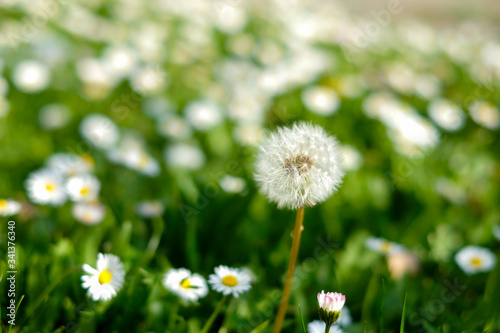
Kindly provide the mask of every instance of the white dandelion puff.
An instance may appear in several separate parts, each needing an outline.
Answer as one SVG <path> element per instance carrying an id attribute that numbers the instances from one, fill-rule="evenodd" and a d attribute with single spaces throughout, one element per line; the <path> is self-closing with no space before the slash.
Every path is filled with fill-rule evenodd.
<path id="1" fill-rule="evenodd" d="M 335 138 L 328 135 L 324 129 L 304 122 L 294 124 L 293 127 L 284 127 L 280 128 L 265 139 L 261 146 L 257 156 L 255 179 L 259 186 L 261 193 L 268 197 L 270 201 L 277 203 L 279 208 L 297 209 L 306 206 L 312 206 L 329 198 L 338 188 L 342 181 L 344 173 L 341 168 L 341 147 Z"/>

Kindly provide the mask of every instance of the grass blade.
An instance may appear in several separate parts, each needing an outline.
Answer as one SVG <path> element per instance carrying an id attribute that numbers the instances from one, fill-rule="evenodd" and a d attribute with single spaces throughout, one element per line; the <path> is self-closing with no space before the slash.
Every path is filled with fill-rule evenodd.
<path id="1" fill-rule="evenodd" d="M 298 304 L 299 312 L 302 325 L 304 333 L 307 333 L 306 330 L 304 322 L 302 313 L 301 309 L 300 304 Z"/>
<path id="2" fill-rule="evenodd" d="M 407 293 L 405 293 L 404 303 L 403 305 L 402 316 L 401 320 L 400 333 L 404 333 L 405 321 L 405 313 L 406 301 Z"/>

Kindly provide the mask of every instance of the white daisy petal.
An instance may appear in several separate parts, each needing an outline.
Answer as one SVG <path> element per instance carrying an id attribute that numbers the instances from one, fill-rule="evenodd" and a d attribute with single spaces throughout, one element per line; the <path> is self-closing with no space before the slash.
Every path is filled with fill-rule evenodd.
<path id="1" fill-rule="evenodd" d="M 184 268 L 180 268 L 178 269 L 170 269 L 165 275 L 163 281 L 164 287 L 181 298 L 187 301 L 195 302 L 204 297 L 208 294 L 208 289 L 206 281 L 200 274 L 193 274 L 188 270 Z"/>
<path id="2" fill-rule="evenodd" d="M 240 294 L 245 292 L 251 289 L 251 285 L 250 283 L 252 279 L 251 275 L 249 274 L 249 270 L 242 270 L 221 265 L 214 269 L 215 273 L 209 276 L 209 283 L 213 289 L 225 295 L 232 295 L 237 298 Z"/>
<path id="3" fill-rule="evenodd" d="M 82 286 L 84 289 L 88 289 L 89 296 L 95 301 L 101 300 L 106 301 L 114 297 L 121 288 L 124 282 L 125 273 L 123 265 L 119 258 L 111 254 L 105 254 L 99 253 L 97 257 L 97 270 L 86 264 L 83 265 L 83 270 L 90 275 L 85 275 L 81 277 L 82 282 Z"/>

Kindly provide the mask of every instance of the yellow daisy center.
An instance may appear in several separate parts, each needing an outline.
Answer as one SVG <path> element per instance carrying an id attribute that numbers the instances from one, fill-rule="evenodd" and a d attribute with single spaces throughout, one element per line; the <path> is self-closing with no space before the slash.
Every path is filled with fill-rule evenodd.
<path id="1" fill-rule="evenodd" d="M 93 167 L 95 164 L 94 160 L 93 160 L 92 156 L 91 156 L 88 154 L 83 154 L 79 156 L 84 159 L 87 163 Z"/>
<path id="2" fill-rule="evenodd" d="M 381 243 L 380 248 L 381 252 L 386 253 L 388 252 L 391 246 L 391 243 L 387 242 L 386 242 L 385 241 Z"/>
<path id="3" fill-rule="evenodd" d="M 4 199 L 0 199 L 0 206 L 1 208 L 5 208 L 7 205 L 7 201 Z"/>
<path id="4" fill-rule="evenodd" d="M 480 258 L 475 257 L 471 259 L 470 263 L 475 266 L 477 266 L 481 264 L 482 262 Z"/>
<path id="5" fill-rule="evenodd" d="M 83 195 L 87 195 L 90 191 L 91 190 L 87 187 L 82 187 L 80 190 L 80 194 Z"/>
<path id="6" fill-rule="evenodd" d="M 47 183 L 46 183 L 45 187 L 47 191 L 52 192 L 55 190 L 55 185 L 53 183 L 49 182 Z"/>
<path id="7" fill-rule="evenodd" d="M 103 270 L 99 275 L 99 283 L 101 284 L 105 284 L 110 282 L 112 278 L 112 276 L 111 272 L 107 270 Z"/>
<path id="8" fill-rule="evenodd" d="M 93 216 L 91 212 L 89 211 L 85 211 L 82 216 L 82 218 L 81 216 L 82 221 L 87 222 L 91 221 Z"/>
<path id="9" fill-rule="evenodd" d="M 182 288 L 187 289 L 191 288 L 193 286 L 190 281 L 189 278 L 184 278 L 186 279 L 182 280 L 181 284 L 180 284 Z"/>
<path id="10" fill-rule="evenodd" d="M 149 162 L 149 157 L 145 154 L 141 154 L 138 165 L 141 169 L 142 168 L 146 167 Z"/>
<path id="11" fill-rule="evenodd" d="M 222 283 L 227 286 L 229 287 L 233 287 L 237 285 L 238 283 L 238 279 L 234 276 L 230 275 L 226 275 L 222 280 Z"/>

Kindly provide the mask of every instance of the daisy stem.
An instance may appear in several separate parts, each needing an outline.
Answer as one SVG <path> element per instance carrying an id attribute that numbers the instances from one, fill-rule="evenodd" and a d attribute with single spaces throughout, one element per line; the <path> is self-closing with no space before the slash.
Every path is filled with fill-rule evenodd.
<path id="1" fill-rule="evenodd" d="M 289 302 L 290 295 L 294 273 L 299 249 L 304 213 L 304 208 L 302 207 L 297 210 L 296 220 L 293 234 L 293 238 L 288 268 L 286 274 L 285 282 L 282 296 L 280 304 L 273 328 L 273 333 L 280 333 L 284 320 Z"/>
<path id="2" fill-rule="evenodd" d="M 331 329 L 332 324 L 328 324 L 330 325 L 326 325 L 325 329 L 325 333 L 329 333 L 330 331 L 330 327 Z"/>
<path id="3" fill-rule="evenodd" d="M 225 294 L 221 299 L 217 305 L 215 309 L 203 327 L 203 328 L 200 333 L 207 333 L 212 325 L 217 316 L 221 310 L 224 303 L 227 298 L 227 297 Z"/>

